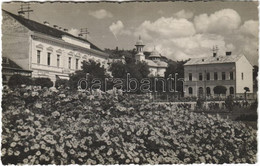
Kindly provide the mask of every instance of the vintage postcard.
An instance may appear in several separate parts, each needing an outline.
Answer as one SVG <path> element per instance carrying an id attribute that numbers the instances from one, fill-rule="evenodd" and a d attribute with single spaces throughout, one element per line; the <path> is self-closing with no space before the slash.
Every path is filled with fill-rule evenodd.
<path id="1" fill-rule="evenodd" d="M 18 165 L 68 165 L 72 164 L 87 165 L 101 165 L 130 164 L 143 165 L 174 164 L 233 164 L 249 163 L 254 165 L 257 161 L 258 77 L 259 34 L 258 1 L 182 1 L 146 2 L 142 1 L 114 2 L 77 2 L 73 1 L 59 2 L 15 1 L 17 2 L 3 2 L 1 11 L 2 21 L 2 66 L 1 120 L 2 124 L 1 141 L 1 162 L 5 165 L 13 164 Z"/>

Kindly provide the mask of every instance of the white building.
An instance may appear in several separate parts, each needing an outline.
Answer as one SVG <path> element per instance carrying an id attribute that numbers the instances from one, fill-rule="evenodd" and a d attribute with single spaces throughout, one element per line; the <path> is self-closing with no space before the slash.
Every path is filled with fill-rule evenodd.
<path id="1" fill-rule="evenodd" d="M 148 59 L 145 58 L 145 56 L 143 52 L 143 48 L 145 45 L 144 46 L 142 39 L 141 41 L 141 37 L 139 37 L 139 39 L 136 43 L 135 45 L 137 50 L 137 54 L 135 56 L 136 61 L 143 61 L 147 63 L 149 67 L 150 72 L 149 76 L 152 77 L 164 77 L 166 69 L 168 65 L 167 63 L 161 60 L 161 56 L 162 57 L 158 51 L 154 48 L 154 49 L 151 53 Z"/>
<path id="2" fill-rule="evenodd" d="M 216 54 L 210 57 L 200 58 L 194 58 L 187 62 L 184 66 L 184 88 L 185 96 L 205 96 L 205 95 L 214 97 L 215 95 L 213 90 L 215 86 L 221 85 L 227 88 L 226 94 L 223 96 L 232 95 L 242 97 L 245 91 L 243 87 L 248 87 L 252 93 L 253 89 L 253 67 L 244 55 L 231 55 L 231 52 L 227 52 L 225 56 L 216 56 Z"/>
<path id="3" fill-rule="evenodd" d="M 46 21 L 42 24 L 8 12 L 3 10 L 2 35 L 2 56 L 10 59 L 25 70 L 32 71 L 32 77 L 47 77 L 54 81 L 58 78 L 64 79 L 68 79 L 70 74 L 81 68 L 81 62 L 85 60 L 92 59 L 107 67 L 108 54 L 105 53 L 100 49 L 86 39 L 86 35 L 82 34 L 78 36 L 74 36 L 68 33 L 68 30 L 54 25 L 52 28 Z"/>

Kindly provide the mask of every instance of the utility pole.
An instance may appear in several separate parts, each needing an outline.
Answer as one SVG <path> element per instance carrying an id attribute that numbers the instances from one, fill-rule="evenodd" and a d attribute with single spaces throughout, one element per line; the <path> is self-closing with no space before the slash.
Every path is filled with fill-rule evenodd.
<path id="1" fill-rule="evenodd" d="M 20 9 L 18 12 L 19 15 L 23 15 L 23 14 L 27 13 L 27 17 L 29 20 L 30 14 L 30 12 L 33 12 L 33 9 L 32 11 L 29 3 L 24 3 L 26 4 L 21 4 Z"/>
<path id="2" fill-rule="evenodd" d="M 87 36 L 89 33 L 87 28 L 81 28 L 80 31 L 80 36 L 84 36 L 85 39 L 87 39 Z"/>

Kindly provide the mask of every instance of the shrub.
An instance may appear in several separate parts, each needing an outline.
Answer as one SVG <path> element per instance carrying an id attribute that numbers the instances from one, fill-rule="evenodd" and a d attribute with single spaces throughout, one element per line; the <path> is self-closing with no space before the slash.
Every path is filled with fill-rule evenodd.
<path id="1" fill-rule="evenodd" d="M 19 87 L 23 84 L 28 85 L 32 85 L 33 83 L 32 79 L 29 77 L 23 76 L 18 74 L 14 74 L 16 75 L 11 76 L 10 80 L 8 81 L 8 85 L 10 88 L 14 88 Z"/>
<path id="2" fill-rule="evenodd" d="M 51 78 L 36 78 L 34 81 L 34 85 L 39 86 L 43 87 L 41 88 L 45 87 L 49 88 L 53 86 L 53 82 L 49 79 Z"/>
<path id="3" fill-rule="evenodd" d="M 228 96 L 226 100 L 225 101 L 225 105 L 228 110 L 231 111 L 233 110 L 234 104 L 233 97 L 232 96 Z"/>
<path id="4" fill-rule="evenodd" d="M 57 81 L 56 79 L 55 86 L 57 88 L 61 86 L 65 87 L 64 88 L 68 86 L 68 80 L 64 79 L 58 79 Z"/>

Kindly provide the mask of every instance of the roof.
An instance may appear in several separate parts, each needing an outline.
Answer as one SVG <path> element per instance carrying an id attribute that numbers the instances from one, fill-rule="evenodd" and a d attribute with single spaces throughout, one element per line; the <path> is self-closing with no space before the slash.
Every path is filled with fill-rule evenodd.
<path id="1" fill-rule="evenodd" d="M 30 30 L 36 32 L 40 32 L 40 33 L 48 35 L 54 37 L 59 38 L 61 39 L 63 35 L 66 35 L 77 39 L 82 41 L 90 43 L 90 48 L 96 50 L 103 52 L 105 52 L 99 48 L 89 41 L 85 39 L 75 36 L 67 32 L 54 28 L 50 26 L 45 25 L 35 21 L 27 19 L 9 12 L 2 10 L 8 14 L 20 23 L 26 27 Z"/>
<path id="2" fill-rule="evenodd" d="M 199 58 L 194 58 L 190 59 L 187 63 L 183 64 L 186 66 L 187 65 L 197 65 L 210 64 L 214 64 L 229 63 L 233 63 L 239 60 L 243 55 L 241 53 L 240 55 L 236 55 L 224 56 L 220 56 L 212 57 L 214 56 Z"/>
<path id="3" fill-rule="evenodd" d="M 166 62 L 160 61 L 155 61 L 147 59 L 145 61 L 147 62 L 148 66 L 153 67 L 162 68 L 166 68 L 168 66 Z"/>
<path id="4" fill-rule="evenodd" d="M 149 56 L 149 58 L 160 58 L 161 56 L 159 52 L 154 48 L 154 49 Z"/>
<path id="5" fill-rule="evenodd" d="M 6 69 L 21 70 L 31 72 L 30 70 L 25 70 L 21 67 L 15 63 L 15 62 L 10 59 L 6 57 L 2 57 L 2 69 Z"/>

